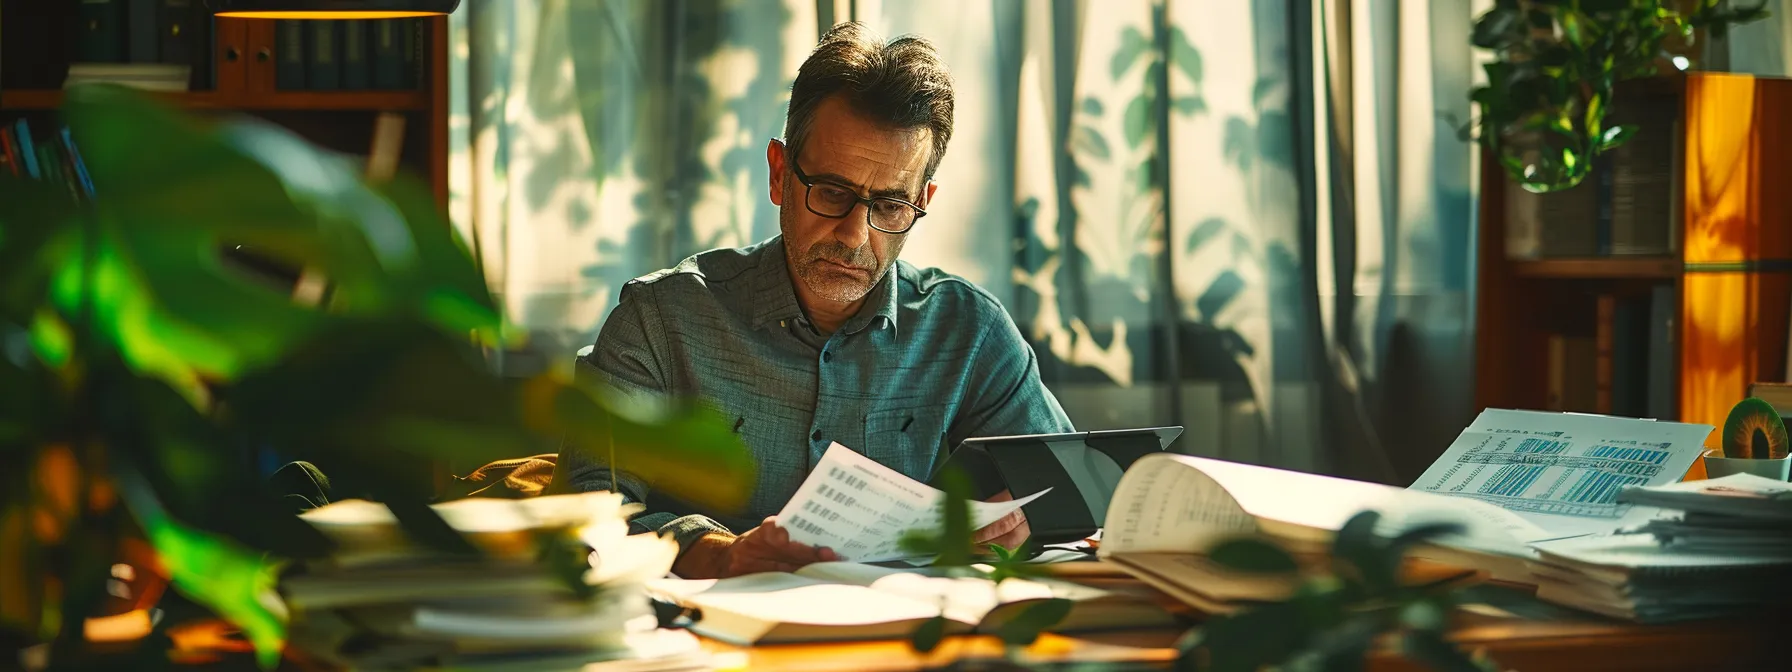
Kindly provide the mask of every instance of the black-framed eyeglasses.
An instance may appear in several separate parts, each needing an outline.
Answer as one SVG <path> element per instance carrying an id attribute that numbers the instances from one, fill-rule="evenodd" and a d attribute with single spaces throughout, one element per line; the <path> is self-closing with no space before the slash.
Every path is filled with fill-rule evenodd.
<path id="1" fill-rule="evenodd" d="M 914 204 L 898 198 L 888 197 L 862 198 L 851 188 L 831 182 L 813 180 L 798 167 L 794 154 L 790 154 L 789 162 L 796 177 L 806 188 L 805 203 L 808 210 L 819 216 L 835 219 L 846 218 L 856 205 L 863 204 L 867 205 L 867 223 L 876 230 L 892 234 L 901 234 L 907 232 L 917 220 L 926 215 L 926 211 Z"/>

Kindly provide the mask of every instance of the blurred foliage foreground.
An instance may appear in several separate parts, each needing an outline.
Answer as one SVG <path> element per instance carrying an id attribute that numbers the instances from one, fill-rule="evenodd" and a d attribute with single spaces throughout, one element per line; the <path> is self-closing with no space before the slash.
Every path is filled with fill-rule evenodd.
<path id="1" fill-rule="evenodd" d="M 561 438 L 597 449 L 670 494 L 728 510 L 743 505 L 752 481 L 753 462 L 724 422 L 693 405 L 646 417 L 613 412 L 597 394 L 554 378 L 508 381 L 491 373 L 480 352 L 512 339 L 475 263 L 426 190 L 408 181 L 368 183 L 355 162 L 314 148 L 283 129 L 251 119 L 199 119 L 125 88 L 101 85 L 70 89 L 62 114 L 89 172 L 93 197 L 81 198 L 42 182 L 0 180 L 0 475 L 0 640 L 9 658 L 18 647 L 48 642 L 53 666 L 91 660 L 95 647 L 83 627 L 107 608 L 114 566 L 137 550 L 183 596 L 241 627 L 265 667 L 277 661 L 285 640 L 286 612 L 274 590 L 274 571 L 284 563 L 328 554 L 330 542 L 267 491 L 264 455 L 329 465 L 334 485 L 385 503 L 418 541 L 446 549 L 471 549 L 431 509 L 434 463 L 474 464 L 521 456 Z M 225 253 L 243 248 L 328 285 L 321 301 L 296 301 L 292 284 L 268 281 Z"/>

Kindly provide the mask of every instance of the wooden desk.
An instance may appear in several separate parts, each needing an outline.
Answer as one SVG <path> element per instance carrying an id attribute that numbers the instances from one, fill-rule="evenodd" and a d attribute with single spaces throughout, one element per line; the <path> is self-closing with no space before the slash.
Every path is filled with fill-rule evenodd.
<path id="1" fill-rule="evenodd" d="M 1483 649 L 1504 669 L 1528 672 L 1543 670 L 1792 670 L 1792 644 L 1781 643 L 1781 624 L 1763 621 L 1702 623 L 1672 626 L 1640 626 L 1592 616 L 1572 621 L 1538 621 L 1463 614 L 1452 638 L 1469 650 Z M 1004 653 L 1000 640 L 990 636 L 951 637 L 931 654 L 916 653 L 905 641 L 845 642 L 741 647 L 705 639 L 707 650 L 734 658 L 728 669 L 810 672 L 903 672 L 956 666 L 960 669 L 1015 669 L 1000 666 Z M 1012 657 L 1020 668 L 1057 663 L 1106 662 L 1121 670 L 1170 669 L 1176 656 L 1174 646 L 1185 630 L 1171 629 L 1044 636 Z M 1106 563 L 1074 563 L 1053 566 L 1050 572 L 1068 580 L 1114 588 L 1150 589 Z M 1416 672 L 1430 669 L 1400 656 L 1393 642 L 1373 654 L 1366 669 L 1378 672 Z M 1203 617 L 1158 592 L 1164 606 L 1196 623 Z M 1424 564 L 1409 571 L 1431 571 Z"/>
<path id="2" fill-rule="evenodd" d="M 1528 672 L 1543 670 L 1770 670 L 1792 668 L 1792 648 L 1778 638 L 1776 624 L 1760 623 L 1744 628 L 1732 623 L 1650 627 L 1600 622 L 1568 623 L 1511 621 L 1466 627 L 1454 639 L 1470 648 L 1483 648 L 1504 669 Z M 806 672 L 901 672 L 942 668 L 956 663 L 961 669 L 1001 669 L 1002 644 L 991 636 L 950 638 L 931 654 L 915 653 L 906 642 L 891 641 L 739 647 L 708 640 L 703 643 L 712 652 L 735 657 L 730 669 Z M 1170 669 L 1175 653 L 1173 646 L 1182 631 L 1094 633 L 1074 636 L 1047 635 L 1014 656 L 1020 666 L 1073 662 L 1119 662 L 1115 669 Z M 1366 669 L 1373 671 L 1422 671 L 1430 668 L 1402 658 L 1390 649 L 1374 653 Z"/>
<path id="3" fill-rule="evenodd" d="M 1533 621 L 1464 615 L 1452 638 L 1470 650 L 1483 649 L 1504 669 L 1531 672 L 1542 670 L 1792 670 L 1792 645 L 1782 638 L 1783 624 L 1767 620 L 1701 623 L 1673 626 L 1640 626 L 1591 617 L 1572 621 Z M 794 672 L 900 672 L 938 668 L 1004 670 L 1064 663 L 1110 663 L 1112 670 L 1170 669 L 1176 655 L 1174 646 L 1184 629 L 1157 629 L 1068 635 L 1047 635 L 1009 657 L 1017 666 L 1003 666 L 1005 651 L 999 640 L 989 636 L 953 637 L 929 654 L 915 652 L 906 641 L 843 642 L 740 647 L 710 640 L 701 642 L 706 649 L 719 655 L 717 670 L 788 670 Z M 234 629 L 218 620 L 206 619 L 170 628 L 170 634 L 187 652 L 174 657 L 183 669 L 256 670 L 247 643 L 234 636 Z M 1053 571 L 1068 579 L 1117 588 L 1135 582 L 1097 563 L 1078 564 Z M 1366 669 L 1379 672 L 1428 670 L 1385 647 L 1373 654 Z M 320 672 L 333 669 L 290 651 L 280 669 L 298 672 Z M 1194 624 L 1202 615 L 1176 608 Z"/>

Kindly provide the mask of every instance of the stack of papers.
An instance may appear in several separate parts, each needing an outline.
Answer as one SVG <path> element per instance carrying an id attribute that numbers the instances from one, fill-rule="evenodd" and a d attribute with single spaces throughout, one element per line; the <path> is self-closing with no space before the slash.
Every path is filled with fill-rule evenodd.
<path id="1" fill-rule="evenodd" d="M 1748 474 L 1737 474 L 1716 479 L 1689 482 L 1660 487 L 1630 489 L 1619 495 L 1622 501 L 1674 511 L 1680 514 L 1655 519 L 1643 526 L 1642 531 L 1652 534 L 1665 547 L 1678 550 L 1766 559 L 1792 560 L 1792 484 Z"/>
<path id="2" fill-rule="evenodd" d="M 408 669 L 443 666 L 472 670 L 539 669 L 544 666 L 573 668 L 609 660 L 667 664 L 628 669 L 677 669 L 702 653 L 693 639 L 680 648 L 652 635 L 657 625 L 644 585 L 667 574 L 678 550 L 674 541 L 653 535 L 627 535 L 626 517 L 637 510 L 613 493 L 588 493 L 515 500 L 474 498 L 433 505 L 433 509 L 480 552 L 476 555 L 450 554 L 421 546 L 404 534 L 392 512 L 382 504 L 361 500 L 340 501 L 307 512 L 301 517 L 338 544 L 330 557 L 304 563 L 280 578 L 279 590 L 291 615 L 291 639 L 296 645 L 327 661 L 353 669 Z M 541 559 L 545 540 L 559 539 L 562 562 L 557 567 Z"/>
<path id="3" fill-rule="evenodd" d="M 1792 510 L 1792 485 L 1745 474 L 1716 479 L 1626 489 L 1617 497 L 1620 502 L 1660 510 L 1660 516 L 1626 532 L 1533 543 L 1537 552 L 1538 598 L 1630 620 L 1653 623 L 1754 615 L 1792 608 Z"/>
<path id="4" fill-rule="evenodd" d="M 931 558 L 918 558 L 900 548 L 900 538 L 910 530 L 937 531 L 943 524 L 940 514 L 945 493 L 906 476 L 840 444 L 832 443 L 787 505 L 778 514 L 779 525 L 787 530 L 790 540 L 814 547 L 830 547 L 842 561 L 875 562 L 910 560 L 925 562 Z M 973 530 L 989 525 L 1049 492 L 1050 488 L 1010 501 L 994 502 L 968 501 Z"/>

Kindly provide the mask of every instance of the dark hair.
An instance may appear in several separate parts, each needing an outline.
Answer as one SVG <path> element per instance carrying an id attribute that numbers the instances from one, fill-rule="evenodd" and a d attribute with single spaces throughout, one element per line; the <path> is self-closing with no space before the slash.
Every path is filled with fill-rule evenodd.
<path id="1" fill-rule="evenodd" d="M 918 36 L 904 36 L 885 43 L 861 23 L 848 21 L 829 30 L 800 68 L 792 88 L 784 134 L 793 157 L 800 152 L 813 123 L 816 110 L 826 98 L 839 94 L 854 111 L 888 127 L 900 129 L 928 128 L 932 134 L 932 152 L 925 169 L 925 179 L 931 179 L 945 152 L 953 124 L 953 92 L 951 80 L 932 43 Z"/>

